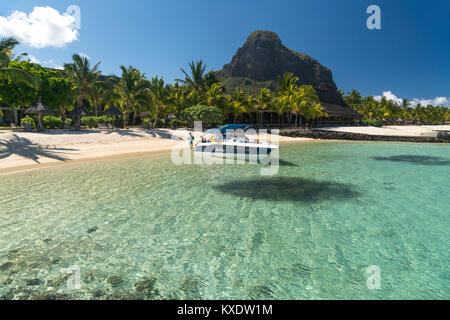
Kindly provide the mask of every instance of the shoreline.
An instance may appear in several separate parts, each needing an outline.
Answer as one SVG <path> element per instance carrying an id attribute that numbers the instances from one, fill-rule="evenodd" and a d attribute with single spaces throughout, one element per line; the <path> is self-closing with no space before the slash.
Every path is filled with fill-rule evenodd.
<path id="1" fill-rule="evenodd" d="M 4 132 L 0 133 L 0 175 L 11 174 L 72 164 L 94 161 L 120 159 L 162 153 L 168 153 L 181 142 L 172 139 L 172 136 L 185 141 L 189 131 L 161 130 L 154 131 L 134 130 L 127 130 L 105 131 L 91 130 L 80 132 L 65 132 L 51 131 L 44 133 Z M 314 141 L 314 139 L 304 138 L 293 138 L 279 136 L 279 143 L 301 143 Z M 200 134 L 194 132 L 194 137 L 198 138 Z"/>
<path id="2" fill-rule="evenodd" d="M 0 131 L 0 175 L 11 174 L 40 169 L 85 162 L 113 159 L 120 159 L 169 152 L 180 143 L 180 139 L 186 141 L 189 131 L 164 129 L 156 130 L 140 130 L 136 129 L 124 130 L 103 131 L 94 129 L 78 132 L 60 131 L 56 130 L 39 133 Z M 355 139 L 342 139 L 342 135 L 360 136 L 365 130 L 366 134 L 381 130 L 393 130 L 393 127 L 382 128 L 360 127 L 335 127 L 328 131 L 330 138 L 320 139 L 324 137 L 277 136 L 280 144 L 304 143 L 360 143 L 399 142 L 397 141 L 384 141 L 380 139 L 359 140 Z M 426 127 L 407 128 L 410 132 L 414 130 L 418 132 L 435 128 Z M 193 132 L 196 142 L 202 133 Z M 395 128 L 400 136 L 403 128 Z M 450 126 L 442 126 L 446 129 Z M 341 138 L 332 139 L 336 136 Z M 377 137 L 384 135 L 373 135 Z"/>
<path id="3" fill-rule="evenodd" d="M 49 169 L 49 168 L 66 166 L 74 164 L 78 164 L 99 161 L 115 160 L 122 159 L 140 157 L 151 155 L 167 153 L 171 152 L 172 148 L 165 148 L 148 151 L 138 151 L 97 156 L 86 158 L 81 158 L 64 161 L 51 161 L 42 163 L 38 163 L 26 165 L 14 166 L 0 168 L 0 176 L 21 173 L 38 170 Z M 316 139 L 305 138 L 301 140 L 286 140 L 279 144 L 286 145 L 302 143 L 350 143 L 348 144 L 357 143 L 371 143 L 375 144 L 380 143 L 398 143 L 395 141 L 368 141 L 346 140 Z"/>
<path id="4" fill-rule="evenodd" d="M 159 154 L 171 152 L 171 148 L 166 149 L 161 149 L 150 151 L 120 153 L 95 157 L 74 159 L 66 161 L 55 161 L 19 166 L 10 167 L 6 168 L 0 168 L 0 176 L 3 175 L 15 174 L 25 172 L 46 169 L 54 167 L 59 167 L 76 164 L 99 161 L 132 158 L 154 154 Z"/>
<path id="5" fill-rule="evenodd" d="M 318 129 L 287 129 L 280 131 L 280 135 L 290 137 L 302 137 L 323 140 L 355 141 L 364 142 L 376 141 L 380 142 L 423 143 L 431 143 L 435 144 L 450 143 L 449 139 L 431 136 L 389 135 L 380 134 L 378 135 L 353 132 L 337 131 Z"/>

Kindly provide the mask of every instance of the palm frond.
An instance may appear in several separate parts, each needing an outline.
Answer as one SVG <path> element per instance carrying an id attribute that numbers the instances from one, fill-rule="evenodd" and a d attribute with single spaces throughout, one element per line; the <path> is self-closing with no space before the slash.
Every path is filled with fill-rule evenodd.
<path id="1" fill-rule="evenodd" d="M 0 68 L 0 78 L 7 79 L 11 79 L 12 81 L 25 83 L 30 86 L 34 88 L 38 88 L 40 83 L 40 79 L 35 75 L 25 70 L 12 68 Z"/>

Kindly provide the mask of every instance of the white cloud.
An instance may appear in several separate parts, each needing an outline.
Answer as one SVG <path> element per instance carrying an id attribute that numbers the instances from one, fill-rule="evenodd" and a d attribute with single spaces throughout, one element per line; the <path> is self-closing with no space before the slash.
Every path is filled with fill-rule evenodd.
<path id="1" fill-rule="evenodd" d="M 43 66 L 50 68 L 62 70 L 64 69 L 64 67 L 55 63 L 54 61 L 50 59 L 51 60 L 47 60 L 42 63 Z"/>
<path id="2" fill-rule="evenodd" d="M 41 61 L 34 56 L 32 55 L 27 55 L 27 59 L 24 59 L 30 61 L 32 63 L 34 63 L 39 64 L 40 62 Z"/>
<path id="3" fill-rule="evenodd" d="M 416 107 L 419 103 L 423 106 L 431 105 L 438 106 L 446 106 L 444 107 L 450 108 L 450 99 L 447 97 L 436 97 L 432 99 L 418 99 L 416 98 L 411 101 L 411 105 L 414 107 Z"/>
<path id="4" fill-rule="evenodd" d="M 53 47 L 63 47 L 72 42 L 78 39 L 78 32 L 75 28 L 75 18 L 67 13 L 60 14 L 58 11 L 50 7 L 38 7 L 36 6 L 30 14 L 18 11 L 13 12 L 9 17 L 0 16 L 0 36 L 7 37 L 14 37 L 23 44 L 36 48 Z"/>
<path id="5" fill-rule="evenodd" d="M 41 62 L 40 59 L 39 59 L 32 55 L 28 54 L 24 60 L 28 60 L 29 62 L 39 64 L 43 66 L 44 67 L 50 68 L 63 70 L 64 68 L 63 66 L 56 63 L 51 59 L 46 60 Z"/>
<path id="6" fill-rule="evenodd" d="M 423 106 L 431 105 L 436 106 L 441 106 L 450 107 L 450 98 L 446 97 L 434 97 L 436 98 L 428 99 L 423 99 L 415 98 L 410 101 L 410 107 L 416 107 L 419 103 Z M 387 99 L 392 101 L 399 105 L 403 102 L 403 99 L 398 97 L 390 91 L 384 91 L 382 96 L 374 96 L 374 100 L 380 101 L 382 97 L 386 97 Z"/>
<path id="7" fill-rule="evenodd" d="M 394 94 L 390 91 L 384 91 L 382 96 L 375 96 L 374 99 L 378 101 L 379 101 L 383 98 L 381 97 L 386 97 L 388 101 L 389 100 L 392 101 L 397 104 L 399 105 L 400 104 L 403 102 L 403 99 L 399 98 Z"/>

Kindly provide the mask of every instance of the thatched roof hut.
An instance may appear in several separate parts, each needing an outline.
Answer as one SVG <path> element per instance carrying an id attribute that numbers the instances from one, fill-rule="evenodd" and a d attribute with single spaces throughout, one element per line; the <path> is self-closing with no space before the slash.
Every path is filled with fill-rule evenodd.
<path id="1" fill-rule="evenodd" d="M 323 88 L 315 88 L 317 94 L 319 98 L 321 104 L 324 108 L 324 112 L 328 114 L 330 118 L 340 118 L 353 119 L 357 119 L 362 118 L 360 114 L 354 110 L 350 108 L 340 96 L 336 97 L 336 96 L 331 90 Z"/>
<path id="2" fill-rule="evenodd" d="M 47 106 L 41 102 L 41 98 L 39 97 L 39 102 L 31 107 L 27 108 L 25 112 L 29 114 L 45 114 L 52 115 L 54 114 L 52 110 Z"/>
<path id="3" fill-rule="evenodd" d="M 89 113 L 82 108 L 83 107 L 76 106 L 73 110 L 67 113 L 67 116 L 71 118 L 78 116 L 81 117 L 89 115 L 87 114 Z"/>
<path id="4" fill-rule="evenodd" d="M 330 118 L 346 118 L 350 119 L 361 118 L 361 116 L 355 111 L 349 107 L 348 106 L 338 105 L 331 103 L 321 101 L 321 106 L 324 107 L 323 113 L 324 112 L 328 114 Z"/>
<path id="5" fill-rule="evenodd" d="M 38 103 L 27 109 L 26 109 L 25 113 L 32 114 L 38 114 L 38 123 L 37 130 L 39 131 L 44 129 L 44 127 L 42 121 L 42 115 L 44 114 L 48 115 L 52 115 L 54 114 L 52 110 L 47 106 L 41 102 L 41 97 L 39 97 L 39 99 Z"/>

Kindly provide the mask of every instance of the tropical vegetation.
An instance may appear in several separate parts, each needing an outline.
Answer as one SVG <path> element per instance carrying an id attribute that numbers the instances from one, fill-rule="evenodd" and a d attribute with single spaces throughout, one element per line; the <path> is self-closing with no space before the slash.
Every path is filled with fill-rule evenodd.
<path id="1" fill-rule="evenodd" d="M 342 93 L 345 101 L 349 106 L 360 114 L 363 119 L 362 123 L 403 124 L 411 123 L 422 124 L 442 124 L 450 120 L 450 109 L 443 106 L 438 106 L 430 105 L 424 106 L 419 103 L 414 106 L 406 99 L 401 99 L 401 102 L 397 102 L 384 97 L 379 98 L 372 96 L 363 97 L 357 90 L 354 89 L 346 95 Z M 378 122 L 365 121 L 363 120 L 377 120 Z"/>
<path id="2" fill-rule="evenodd" d="M 200 120 L 208 127 L 228 122 L 253 124 L 263 126 L 271 124 L 311 127 L 315 119 L 327 116 L 314 88 L 308 85 L 302 85 L 299 78 L 289 72 L 280 77 L 276 88 L 263 88 L 253 95 L 237 87 L 233 92 L 227 92 L 222 80 L 201 60 L 189 62 L 189 68 L 180 70 L 184 77 L 176 80 L 173 84 L 166 83 L 162 77 L 156 76 L 149 78 L 139 70 L 132 66 L 121 66 L 121 76 L 103 76 L 100 71 L 100 61 L 92 65 L 87 56 L 75 54 L 72 58 L 72 62 L 65 64 L 63 70 L 48 69 L 38 64 L 22 60 L 25 54 L 14 57 L 14 48 L 17 44 L 16 40 L 9 38 L 0 41 L 0 104 L 11 108 L 23 110 L 37 102 L 39 98 L 58 116 L 58 120 L 50 116 L 44 117 L 44 125 L 48 128 L 59 128 L 71 126 L 78 131 L 82 125 L 94 128 L 101 124 L 107 124 L 126 128 L 129 124 L 148 127 L 167 126 L 192 126 L 194 121 Z M 449 119 L 449 108 L 417 105 L 414 109 L 406 99 L 400 105 L 385 98 L 377 99 L 371 96 L 363 98 L 357 90 L 348 93 L 340 92 L 348 105 L 362 115 L 361 124 L 416 121 L 423 123 L 440 123 Z M 33 115 L 25 117 L 27 122 L 33 119 Z"/>

